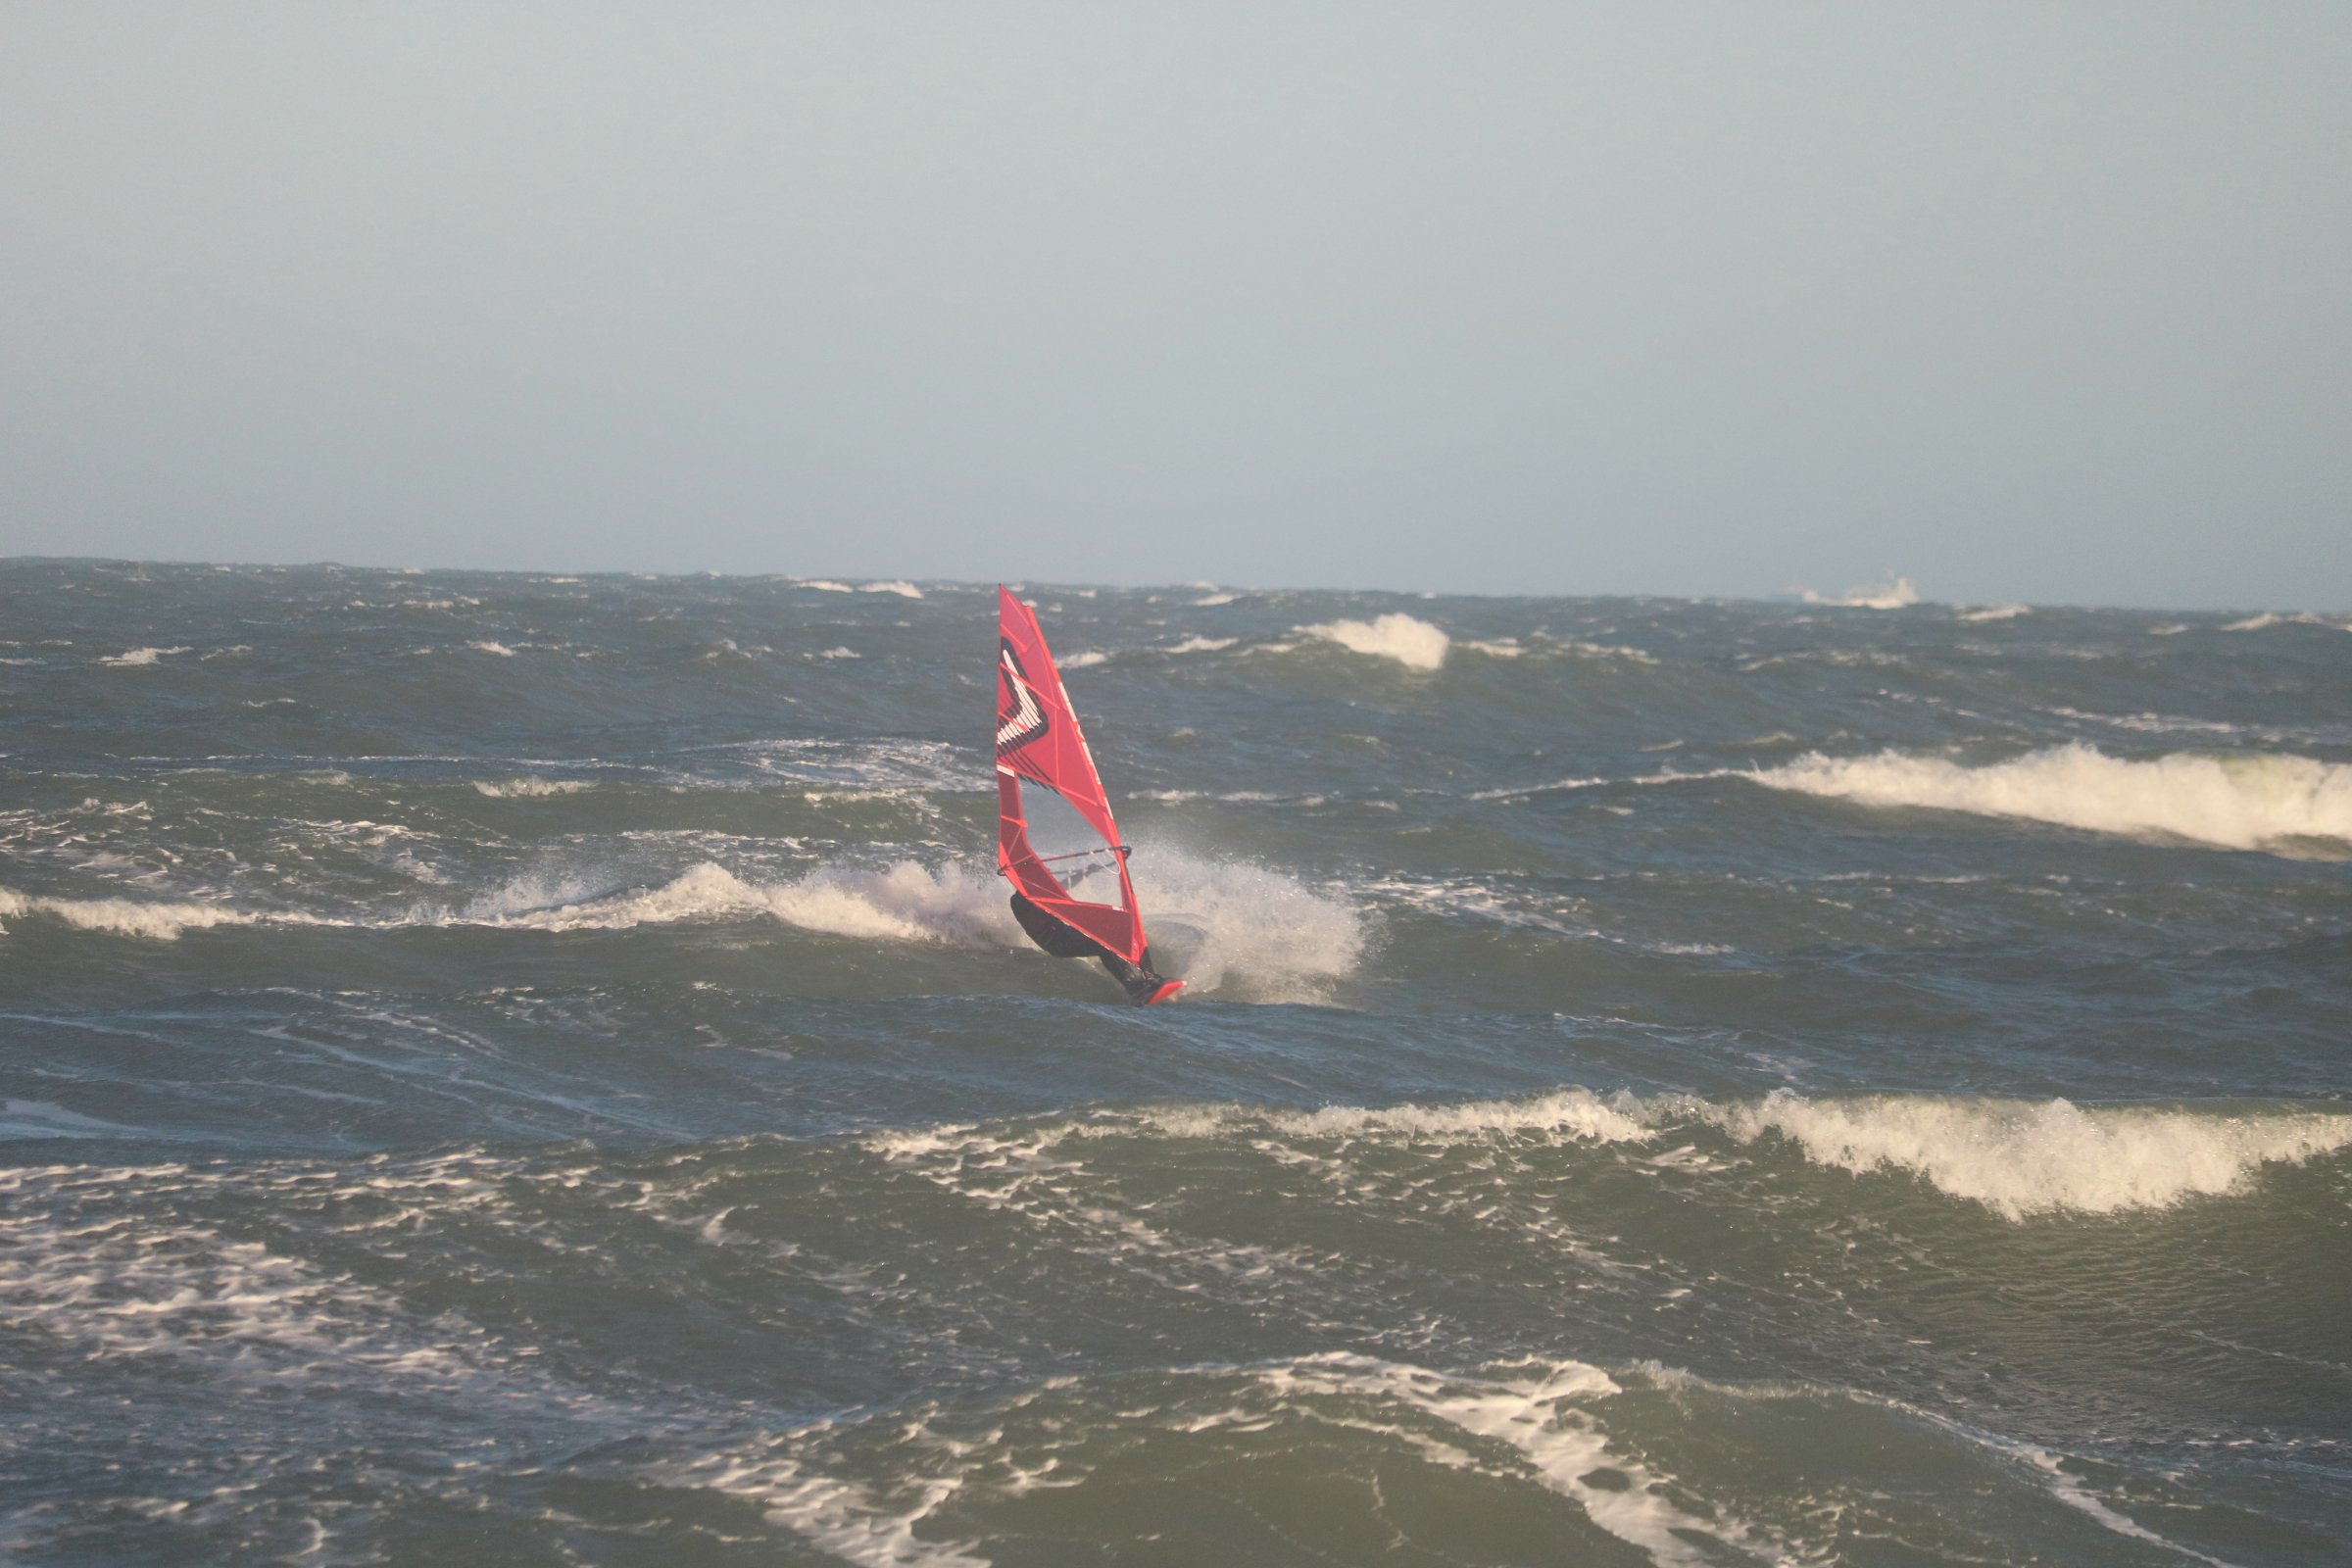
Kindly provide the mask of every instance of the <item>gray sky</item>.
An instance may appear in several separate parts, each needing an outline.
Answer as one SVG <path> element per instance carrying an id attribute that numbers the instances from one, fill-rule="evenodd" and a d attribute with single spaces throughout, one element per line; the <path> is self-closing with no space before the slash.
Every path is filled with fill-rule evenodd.
<path id="1" fill-rule="evenodd" d="M 2352 609 L 2352 6 L 2108 4 L 1139 5 L 0 4 L 0 553 L 411 564 L 1326 585 L 1481 592 L 1761 594 L 1907 573 L 1934 599 Z"/>

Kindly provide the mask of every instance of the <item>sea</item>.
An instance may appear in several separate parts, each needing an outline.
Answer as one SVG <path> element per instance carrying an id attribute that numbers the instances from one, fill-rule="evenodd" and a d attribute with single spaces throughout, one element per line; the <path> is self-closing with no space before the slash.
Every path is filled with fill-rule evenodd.
<path id="1" fill-rule="evenodd" d="M 16 559 L 0 564 L 0 1551 L 8 1564 L 1170 1565 L 2341 1564 L 2352 1560 L 2352 626 L 2344 616 L 1921 603 L 1907 587 L 1835 602 L 1445 596 L 1026 582 L 1115 807 L 1158 961 L 1190 982 L 1174 1004 L 1138 1009 L 1099 968 L 1030 948 L 994 870 L 995 583 L 404 571 Z"/>

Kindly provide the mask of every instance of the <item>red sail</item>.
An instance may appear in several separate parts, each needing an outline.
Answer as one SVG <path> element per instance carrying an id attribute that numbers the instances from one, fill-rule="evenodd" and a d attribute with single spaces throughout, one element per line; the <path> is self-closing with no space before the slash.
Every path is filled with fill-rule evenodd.
<path id="1" fill-rule="evenodd" d="M 1001 587 L 996 757 L 1000 804 L 998 865 L 1018 891 L 1047 912 L 1132 964 L 1144 964 L 1147 941 L 1126 867 L 1126 854 L 1092 757 L 1033 611 Z"/>

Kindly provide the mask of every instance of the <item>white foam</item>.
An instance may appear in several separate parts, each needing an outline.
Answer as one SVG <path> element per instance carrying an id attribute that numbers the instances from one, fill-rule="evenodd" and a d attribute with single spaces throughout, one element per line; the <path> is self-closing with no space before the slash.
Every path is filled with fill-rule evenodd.
<path id="1" fill-rule="evenodd" d="M 846 594 L 855 591 L 849 584 L 825 579 L 803 580 L 797 585 L 812 590 Z"/>
<path id="2" fill-rule="evenodd" d="M 1349 1137 L 1401 1134 L 1413 1140 L 1446 1144 L 1528 1135 L 1602 1144 L 1642 1141 L 1653 1135 L 1651 1118 L 1641 1102 L 1628 1095 L 1604 1098 L 1578 1086 L 1525 1099 L 1426 1105 L 1409 1102 L 1384 1107 L 1328 1106 L 1305 1112 L 1278 1111 L 1266 1113 L 1263 1120 L 1287 1134 L 1314 1137 Z"/>
<path id="3" fill-rule="evenodd" d="M 1214 592 L 1192 602 L 1196 608 L 1204 608 L 1222 606 L 1235 602 L 1241 595 L 1233 592 Z"/>
<path id="4" fill-rule="evenodd" d="M 534 1363 L 513 1358 L 479 1328 L 452 1309 L 419 1316 L 407 1303 L 348 1275 L 179 1218 L 223 1190 L 252 1196 L 255 1182 L 297 1201 L 363 1199 L 395 1204 L 406 1216 L 500 1202 L 500 1174 L 478 1154 L 461 1153 L 392 1166 L 371 1160 L 358 1177 L 331 1167 L 292 1164 L 207 1171 L 182 1165 L 17 1167 L 0 1173 L 0 1200 L 13 1215 L 38 1214 L 42 1222 L 17 1225 L 0 1259 L 0 1309 L 11 1322 L 77 1346 L 90 1361 L 169 1358 L 215 1381 L 210 1397 L 237 1398 L 235 1384 L 276 1381 L 315 1393 L 322 1382 L 343 1381 L 377 1397 L 398 1385 L 422 1387 L 479 1407 L 524 1401 L 548 1413 L 593 1409 L 598 1401 L 548 1378 Z"/>
<path id="5" fill-rule="evenodd" d="M 491 640 L 475 640 L 466 644 L 469 649 L 500 657 L 511 658 L 515 657 L 515 650 L 502 643 Z"/>
<path id="6" fill-rule="evenodd" d="M 1792 1141 L 1816 1163 L 1860 1173 L 1887 1169 L 1909 1170 L 1950 1196 L 1976 1201 L 2010 1219 L 2063 1210 L 2098 1214 L 2171 1207 L 2186 1199 L 2241 1193 L 2264 1163 L 2296 1163 L 2352 1147 L 2352 1113 L 2311 1111 L 2248 1113 L 2144 1107 L 2080 1107 L 2063 1099 L 2035 1102 L 1899 1096 L 1819 1101 L 1780 1092 L 1758 1102 L 1717 1106 L 1682 1103 L 1745 1143 L 1774 1132 Z"/>
<path id="7" fill-rule="evenodd" d="M 1694 1513 L 1677 1499 L 1690 1494 L 1681 1483 L 1652 1469 L 1612 1443 L 1595 1407 L 1623 1391 L 1601 1368 L 1578 1361 L 1533 1361 L 1479 1377 L 1443 1374 L 1419 1367 L 1342 1352 L 1255 1369 L 1257 1377 L 1288 1401 L 1318 1396 L 1352 1396 L 1417 1411 L 1473 1438 L 1509 1450 L 1538 1484 L 1576 1502 L 1595 1526 L 1670 1568 L 1713 1568 L 1727 1559 L 1726 1545 L 1745 1556 L 1777 1560 L 1783 1555 L 1745 1524 L 1716 1509 Z M 1612 1476 L 1611 1484 L 1595 1484 L 1595 1474 Z M 1476 1464 L 1466 1452 L 1453 1463 Z"/>
<path id="8" fill-rule="evenodd" d="M 2005 620 L 2032 614 L 2031 607 L 2017 604 L 1961 611 L 1956 617 L 1960 620 L 1970 622 L 1985 622 Z"/>
<path id="9" fill-rule="evenodd" d="M 828 1555 L 866 1568 L 989 1568 L 989 1559 L 972 1555 L 956 1543 L 924 1541 L 913 1534 L 914 1527 L 960 1488 L 960 1478 L 945 1478 L 915 1489 L 913 1500 L 896 1507 L 872 1488 L 813 1472 L 789 1456 L 724 1459 L 679 1472 L 675 1481 L 704 1486 L 756 1502 L 767 1520 L 796 1534 Z M 821 1426 L 786 1435 L 788 1443 L 825 1429 Z"/>
<path id="10" fill-rule="evenodd" d="M 1655 657 L 1642 650 L 1628 646 L 1574 640 L 1557 640 L 1557 646 L 1573 653 L 1595 659 L 1619 659 L 1634 662 L 1654 665 L 1659 662 Z"/>
<path id="11" fill-rule="evenodd" d="M 845 646 L 841 646 L 821 651 L 813 657 L 822 661 L 858 660 L 863 656 Z"/>
<path id="12" fill-rule="evenodd" d="M 493 798 L 527 798 L 559 796 L 583 792 L 595 787 L 591 781 L 521 777 L 501 781 L 472 780 L 472 787 L 482 795 Z"/>
<path id="13" fill-rule="evenodd" d="M 98 662 L 103 665 L 122 667 L 136 667 L 153 665 L 162 658 L 184 654 L 191 651 L 188 646 L 170 647 L 140 647 L 118 655 L 103 658 Z"/>
<path id="14" fill-rule="evenodd" d="M 0 917 L 45 915 L 81 929 L 161 941 L 176 940 L 186 930 L 252 922 L 257 916 L 222 905 L 180 902 L 150 902 L 114 898 L 84 900 L 32 896 L 0 887 Z"/>
<path id="15" fill-rule="evenodd" d="M 1451 639 L 1436 625 L 1409 615 L 1392 612 L 1368 621 L 1345 619 L 1294 628 L 1298 634 L 1328 640 L 1358 654 L 1394 660 L 1411 670 L 1434 671 L 1444 663 Z"/>
<path id="16" fill-rule="evenodd" d="M 1493 658 L 1509 660 L 1521 658 L 1529 651 L 1514 638 L 1504 638 L 1497 640 L 1468 640 L 1463 644 L 1466 648 Z"/>
<path id="17" fill-rule="evenodd" d="M 1195 635 L 1169 647 L 1164 651 L 1172 655 L 1201 652 L 1215 652 L 1233 647 L 1238 639 L 1230 637 L 1216 638 Z"/>
<path id="18" fill-rule="evenodd" d="M 1748 776 L 1770 787 L 1886 807 L 1919 807 L 2036 820 L 2126 836 L 2163 836 L 2230 849 L 2268 849 L 2282 853 L 2317 840 L 2352 845 L 2352 764 L 2329 763 L 2288 755 L 2238 754 L 2217 757 L 2178 754 L 2145 760 L 2113 759 L 2078 742 L 1981 767 L 1889 752 L 1838 760 L 1816 753 Z"/>
<path id="19" fill-rule="evenodd" d="M 909 582 L 902 580 L 872 581 L 859 586 L 859 591 L 869 593 L 895 594 L 908 599 L 919 600 L 924 598 L 923 590 Z"/>
<path id="20" fill-rule="evenodd" d="M 1808 588 L 1801 591 L 1800 597 L 1806 604 L 1884 610 L 1905 608 L 1919 603 L 1919 593 L 1909 577 L 1890 573 L 1886 581 L 1879 584 L 1851 587 L 1841 596 L 1824 596 Z"/>
<path id="21" fill-rule="evenodd" d="M 1058 659 L 1059 667 L 1065 669 L 1087 668 L 1106 662 L 1110 657 L 1108 653 L 1098 651 L 1084 651 Z"/>

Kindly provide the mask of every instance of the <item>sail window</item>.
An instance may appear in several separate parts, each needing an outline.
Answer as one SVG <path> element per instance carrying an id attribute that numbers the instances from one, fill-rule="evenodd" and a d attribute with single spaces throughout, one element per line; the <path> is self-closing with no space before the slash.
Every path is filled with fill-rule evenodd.
<path id="1" fill-rule="evenodd" d="M 1123 909 L 1118 853 L 1057 791 L 1024 776 L 1018 782 L 1029 846 L 1043 863 L 1043 868 L 1073 899 Z"/>

